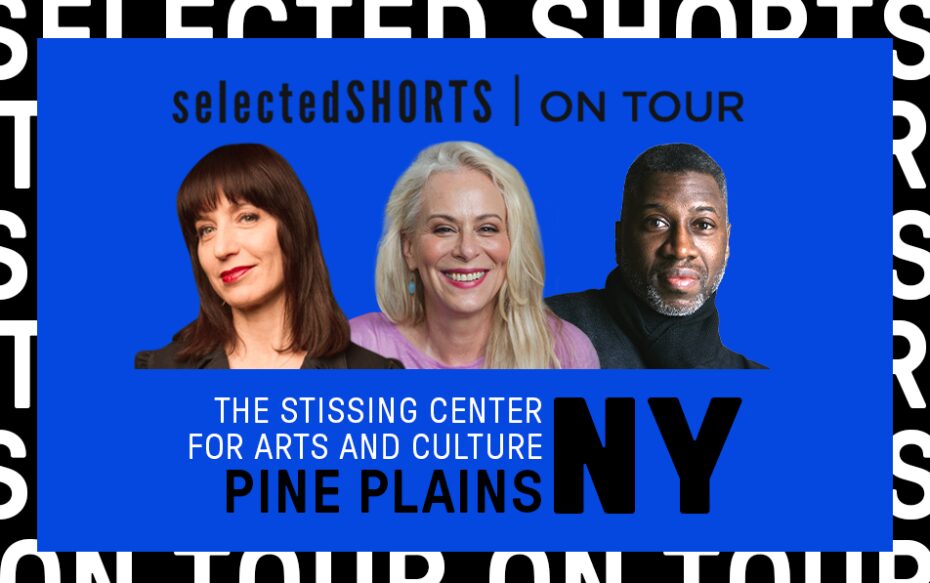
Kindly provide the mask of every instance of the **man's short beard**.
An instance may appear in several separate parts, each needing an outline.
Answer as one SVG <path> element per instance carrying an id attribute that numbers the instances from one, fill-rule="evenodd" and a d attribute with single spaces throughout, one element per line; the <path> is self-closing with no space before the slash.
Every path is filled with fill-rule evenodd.
<path id="1" fill-rule="evenodd" d="M 639 274 L 634 274 L 624 270 L 621 262 L 621 272 L 635 295 L 645 302 L 655 311 L 665 316 L 676 317 L 690 316 L 699 310 L 718 289 L 724 275 L 726 266 L 725 264 L 710 285 L 705 285 L 705 281 L 701 281 L 702 288 L 701 292 L 684 305 L 670 304 L 664 300 L 656 285 L 643 279 Z"/>

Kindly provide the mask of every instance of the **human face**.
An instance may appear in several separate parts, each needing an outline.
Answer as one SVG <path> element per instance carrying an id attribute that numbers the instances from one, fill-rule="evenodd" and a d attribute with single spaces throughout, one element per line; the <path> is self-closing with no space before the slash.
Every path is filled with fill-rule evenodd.
<path id="1" fill-rule="evenodd" d="M 499 292 L 505 280 L 510 244 L 507 228 L 507 212 L 502 195 L 488 176 L 474 169 L 463 169 L 456 171 L 434 173 L 423 187 L 421 210 L 414 230 L 404 236 L 404 255 L 409 270 L 418 272 L 423 288 L 427 318 L 485 314 L 490 318 Z"/>
<path id="2" fill-rule="evenodd" d="M 225 196 L 221 196 L 214 210 L 204 214 L 194 223 L 199 238 L 198 257 L 200 265 L 218 296 L 234 310 L 244 312 L 284 301 L 284 257 L 278 241 L 277 229 L 278 221 L 266 211 L 247 203 L 238 204 L 230 202 Z"/>
<path id="3" fill-rule="evenodd" d="M 725 199 L 712 175 L 695 172 L 671 173 L 654 173 L 644 181 L 638 192 L 631 193 L 632 199 L 625 204 L 622 224 L 618 225 L 618 256 L 624 280 L 636 294 L 658 312 L 670 316 L 683 316 L 695 313 L 716 290 L 722 279 L 729 253 L 729 229 Z"/>

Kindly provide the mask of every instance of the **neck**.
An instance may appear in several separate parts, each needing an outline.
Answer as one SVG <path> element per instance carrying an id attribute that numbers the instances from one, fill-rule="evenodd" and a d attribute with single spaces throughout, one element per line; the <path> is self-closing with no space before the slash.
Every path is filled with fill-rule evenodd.
<path id="1" fill-rule="evenodd" d="M 283 350 L 292 341 L 284 307 L 284 297 L 273 302 L 250 310 L 232 310 L 232 318 L 237 337 L 235 345 L 227 350 L 227 355 L 231 368 L 300 368 L 306 351 Z"/>
<path id="2" fill-rule="evenodd" d="M 445 314 L 439 317 L 430 317 L 428 309 L 426 320 L 412 329 L 412 340 L 415 346 L 429 356 L 448 366 L 462 366 L 470 364 L 485 356 L 486 349 L 493 323 L 493 306 L 488 310 L 484 310 L 479 313 L 465 316 Z"/>
<path id="3" fill-rule="evenodd" d="M 623 281 L 619 270 L 615 270 L 608 276 L 607 289 L 610 295 L 609 308 L 613 317 L 637 347 L 644 362 L 651 368 L 735 368 L 728 365 L 729 351 L 722 345 L 718 330 L 719 322 L 713 295 L 695 312 L 687 316 L 667 316 L 659 313 L 638 297 Z"/>

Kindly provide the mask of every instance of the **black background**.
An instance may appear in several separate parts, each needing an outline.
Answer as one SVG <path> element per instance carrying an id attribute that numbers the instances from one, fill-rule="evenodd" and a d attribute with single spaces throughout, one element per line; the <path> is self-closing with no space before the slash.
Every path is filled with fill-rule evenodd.
<path id="1" fill-rule="evenodd" d="M 0 447 L 0 464 L 23 475 L 30 487 L 26 508 L 15 517 L 0 522 L 0 553 L 17 540 L 36 538 L 36 360 L 36 340 L 32 339 L 32 407 L 24 410 L 13 409 L 13 338 L 0 336 L 0 430 L 12 431 L 26 443 L 26 459 L 10 459 L 8 450 Z M 19 191 L 13 187 L 13 118 L 0 118 L 0 139 L 7 154 L 0 155 L 0 208 L 17 214 L 27 226 L 27 239 L 15 240 L 0 228 L 0 244 L 21 253 L 30 266 L 29 283 L 17 297 L 0 302 L 1 320 L 36 320 L 36 237 L 36 174 L 33 162 L 31 188 Z M 855 286 L 857 230 L 864 229 L 890 230 L 892 217 L 878 216 L 870 208 L 862 208 L 862 222 L 847 226 L 848 237 L 829 249 L 811 249 L 810 260 L 824 263 L 824 282 L 798 282 L 802 290 L 827 307 L 832 293 L 848 293 L 846 284 L 838 291 L 830 282 L 838 271 Z M 29 53 L 26 68 L 15 78 L 0 82 L 0 100 L 36 100 L 36 39 L 42 35 L 42 5 L 30 2 L 25 19 L 12 19 L 7 9 L 0 5 L 0 26 L 18 32 L 27 42 Z M 482 0 L 488 37 L 539 37 L 532 23 L 533 0 Z M 316 25 L 314 8 L 298 8 L 293 0 L 283 0 L 289 13 L 287 22 L 273 22 L 261 7 L 249 12 L 244 30 L 247 37 L 313 37 Z M 657 553 L 623 553 L 623 581 L 682 581 L 682 560 Z M 193 581 L 193 559 L 166 553 L 134 553 L 133 577 Z M 122 36 L 164 38 L 165 11 L 163 3 L 123 1 Z M 445 582 L 486 582 L 491 553 L 445 553 Z M 896 379 L 886 387 L 849 387 L 850 399 L 863 390 L 894 390 L 894 432 L 910 429 L 928 430 L 928 411 L 909 409 Z M 573 21 L 567 7 L 552 8 L 549 19 L 589 37 L 603 36 L 603 0 L 586 0 L 587 18 Z M 61 8 L 60 25 L 89 27 L 93 37 L 105 37 L 105 0 L 93 0 L 91 6 Z M 382 9 L 381 26 L 409 26 L 414 37 L 426 37 L 426 0 L 414 0 L 411 7 Z M 212 8 L 184 8 L 184 26 L 212 26 L 216 37 L 226 36 L 230 2 L 217 1 Z M 876 2 L 872 6 L 854 9 L 854 37 L 891 37 L 884 23 L 884 2 Z M 888 144 L 889 162 L 894 164 L 894 212 L 925 207 L 926 190 L 910 190 Z M 333 35 L 339 37 L 363 37 L 363 0 L 355 0 L 352 7 L 333 10 Z M 806 2 L 808 22 L 803 37 L 836 37 L 836 10 Z M 893 81 L 894 99 L 912 102 L 927 113 L 930 80 Z M 795 225 L 812 227 L 829 217 L 804 216 L 804 197 L 825 194 L 844 204 L 842 193 L 810 193 L 799 183 L 797 192 L 785 194 L 787 204 L 796 211 Z M 914 521 L 894 519 L 894 539 L 930 543 L 930 518 Z M 701 559 L 701 581 L 728 581 L 731 553 Z M 924 327 L 926 301 L 893 300 L 894 317 Z M 237 581 L 240 553 L 212 559 L 212 581 Z M 693 36 L 719 37 L 721 31 L 715 11 L 702 7 L 694 17 Z M 845 554 L 822 555 L 822 582 L 845 579 Z M 606 0 L 620 3 L 621 26 L 642 25 L 644 0 Z M 338 554 L 333 557 L 333 581 L 355 581 L 355 554 Z M 889 483 L 905 503 L 914 504 L 930 494 L 914 484 L 889 476 Z M 660 36 L 674 37 L 679 1 L 661 0 Z M 751 37 L 751 2 L 733 1 L 739 37 Z M 43 581 L 40 561 L 29 556 L 18 563 L 17 581 Z M 449 10 L 446 14 L 446 37 L 467 36 L 468 30 L 463 11 Z M 895 259 L 893 264 L 903 282 L 913 284 L 928 276 L 919 266 Z M 918 45 L 894 39 L 900 60 L 911 65 L 927 57 Z M 774 578 L 767 560 L 750 561 L 747 581 L 766 583 Z M 259 563 L 257 581 L 281 581 L 281 567 L 271 558 Z M 530 562 L 517 557 L 508 570 L 508 581 L 531 580 Z M 75 554 L 57 552 L 63 582 L 74 581 Z M 917 6 L 907 6 L 901 13 L 906 24 L 927 29 L 930 25 Z M 788 553 L 792 583 L 804 582 L 804 554 Z M 863 554 L 863 582 L 877 581 L 878 554 Z M 388 581 L 388 554 L 376 553 L 374 559 L 374 583 Z M 551 581 L 564 581 L 564 553 L 549 554 Z M 901 454 L 906 462 L 930 471 L 930 464 L 913 445 Z M 100 269 L 107 269 L 105 258 L 92 257 L 75 241 L 71 253 Z M 91 371 L 76 371 L 73 390 L 95 390 Z M 313 554 L 299 554 L 302 581 L 314 581 Z M 96 203 L 91 185 L 75 184 L 73 195 L 86 198 L 90 216 Z M 908 244 L 928 248 L 918 228 L 909 227 L 901 235 Z M 927 139 L 916 152 L 918 167 L 930 179 Z M 901 579 L 913 575 L 916 566 L 913 560 L 899 559 L 896 574 Z M 771 28 L 788 25 L 787 10 L 771 9 Z M 425 562 L 412 558 L 408 565 L 411 578 L 424 574 Z M 894 118 L 894 138 L 902 138 L 909 130 L 906 120 Z M 909 349 L 907 341 L 899 337 L 894 339 L 894 357 L 901 358 Z M 104 564 L 115 582 L 115 554 L 103 553 Z M 604 576 L 604 555 L 591 553 L 601 580 Z M 928 378 L 926 363 L 915 374 L 921 388 Z M 10 59 L 10 48 L 0 44 L 0 64 Z M 793 288 L 787 261 L 782 273 L 788 290 Z M 0 503 L 9 500 L 10 490 L 0 482 Z M 36 158 L 35 130 L 37 121 L 32 119 L 32 161 Z M 0 284 L 9 278 L 9 269 L 0 263 Z M 832 341 L 829 330 L 798 333 L 822 333 L 824 342 Z M 73 480 L 93 480 L 93 476 L 75 475 Z M 856 120 L 850 119 L 849 132 L 855 132 Z M 192 529 L 197 525 L 179 524 L 178 529 Z M 73 136 L 74 147 L 80 147 L 80 136 Z M 67 290 L 61 290 L 61 301 L 68 301 Z M 855 172 L 853 168 L 824 171 Z M 74 451 L 75 456 L 93 453 Z"/>

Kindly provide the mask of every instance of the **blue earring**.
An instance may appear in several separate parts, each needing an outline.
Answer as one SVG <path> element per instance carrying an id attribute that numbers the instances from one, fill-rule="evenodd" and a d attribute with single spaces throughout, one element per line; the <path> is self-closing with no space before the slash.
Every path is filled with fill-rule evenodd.
<path id="1" fill-rule="evenodd" d="M 415 295 L 416 291 L 416 285 L 415 276 L 411 275 L 411 279 L 408 282 L 407 286 L 407 290 L 409 295 Z"/>

